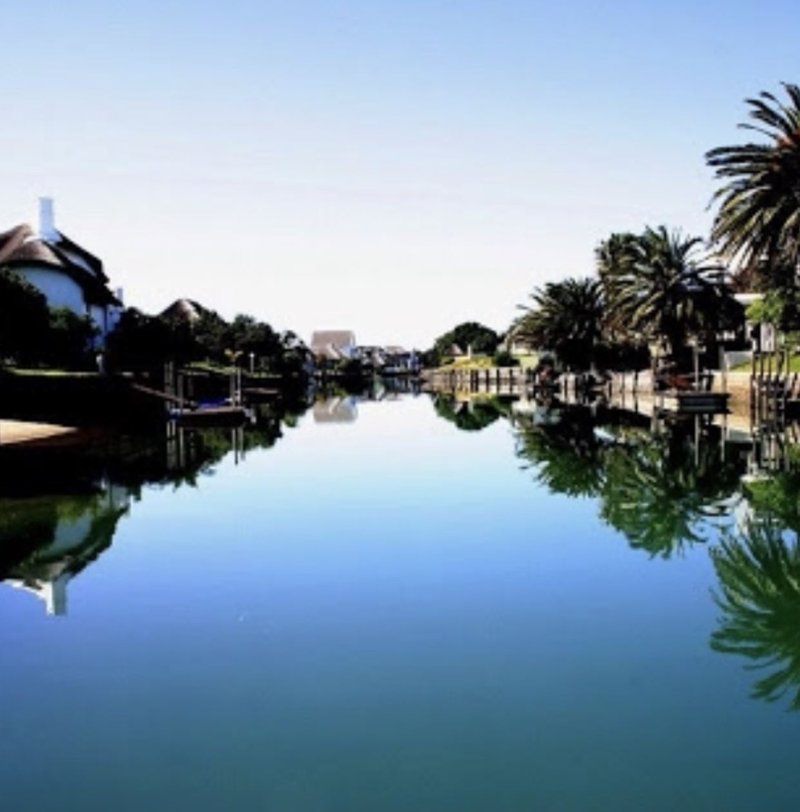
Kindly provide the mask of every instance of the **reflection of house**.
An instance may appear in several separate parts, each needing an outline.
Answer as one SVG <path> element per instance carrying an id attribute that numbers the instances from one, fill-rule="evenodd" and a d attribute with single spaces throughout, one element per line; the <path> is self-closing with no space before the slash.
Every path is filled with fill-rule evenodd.
<path id="1" fill-rule="evenodd" d="M 317 331 L 313 333 L 310 345 L 311 352 L 317 360 L 323 360 L 334 361 L 351 359 L 355 357 L 357 348 L 354 333 L 350 331 L 327 330 L 329 331 Z"/>
<path id="2" fill-rule="evenodd" d="M 115 327 L 122 311 L 121 292 L 113 293 L 108 286 L 108 278 L 104 272 L 102 261 L 71 240 L 55 228 L 52 199 L 41 197 L 39 230 L 36 234 L 29 225 L 20 225 L 0 235 L 0 265 L 12 269 L 43 294 L 50 308 L 66 308 L 81 316 L 89 316 L 98 331 L 100 344 Z"/>
<path id="3" fill-rule="evenodd" d="M 361 346 L 357 348 L 357 357 L 364 363 L 385 374 L 400 374 L 419 371 L 420 365 L 418 354 L 414 351 L 410 351 L 398 346 L 389 345 L 384 347 L 380 346 Z"/>
<path id="4" fill-rule="evenodd" d="M 335 397 L 317 401 L 314 405 L 312 411 L 314 422 L 319 423 L 349 423 L 354 422 L 357 418 L 357 401 L 355 397 L 350 396 L 348 397 Z"/>
<path id="5" fill-rule="evenodd" d="M 38 545 L 24 559 L 13 564 L 5 573 L 0 572 L 0 579 L 11 586 L 32 593 L 44 602 L 48 615 L 62 615 L 66 613 L 67 600 L 66 587 L 70 580 L 80 572 L 111 544 L 118 520 L 129 508 L 129 492 L 125 488 L 109 485 L 102 493 L 83 496 L 45 497 L 37 501 L 35 510 L 29 510 L 28 500 L 21 500 L 16 511 L 12 509 L 9 513 L 21 517 L 11 524 L 3 524 L 3 543 L 10 546 L 33 535 Z M 35 516 L 32 526 L 30 516 Z"/>

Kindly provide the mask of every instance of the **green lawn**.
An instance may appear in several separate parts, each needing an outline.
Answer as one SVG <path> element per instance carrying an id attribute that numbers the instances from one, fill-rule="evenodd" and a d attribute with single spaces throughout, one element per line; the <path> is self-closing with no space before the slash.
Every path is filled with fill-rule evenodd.
<path id="1" fill-rule="evenodd" d="M 2 367 L 2 371 L 6 373 L 18 376 L 39 377 L 68 378 L 86 378 L 99 377 L 100 373 L 93 371 L 82 371 L 44 368 L 40 369 L 31 369 L 14 367 Z"/>
<path id="2" fill-rule="evenodd" d="M 800 355 L 794 355 L 790 357 L 789 364 L 789 371 L 793 373 L 796 372 L 800 373 Z M 730 368 L 730 372 L 750 372 L 752 368 L 751 361 L 746 362 Z M 775 361 L 773 358 L 773 364 L 772 369 L 776 370 Z"/>

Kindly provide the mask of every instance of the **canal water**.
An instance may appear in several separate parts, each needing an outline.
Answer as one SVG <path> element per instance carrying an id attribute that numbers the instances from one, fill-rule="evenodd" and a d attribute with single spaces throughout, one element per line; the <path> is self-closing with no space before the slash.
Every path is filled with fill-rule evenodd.
<path id="1" fill-rule="evenodd" d="M 737 435 L 701 421 L 651 420 L 597 405 L 575 408 L 488 399 L 470 403 L 423 395 L 371 400 L 342 395 L 295 414 L 269 414 L 258 427 L 96 443 L 86 451 L 2 456 L 0 514 L 0 805 L 7 810 L 459 810 L 754 810 L 795 808 L 800 787 L 796 750 L 800 744 L 800 474 L 785 439 Z"/>

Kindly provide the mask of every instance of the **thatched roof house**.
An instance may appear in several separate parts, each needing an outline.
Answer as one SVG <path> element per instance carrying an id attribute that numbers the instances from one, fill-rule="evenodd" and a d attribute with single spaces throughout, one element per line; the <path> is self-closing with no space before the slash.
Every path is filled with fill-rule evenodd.
<path id="1" fill-rule="evenodd" d="M 40 198 L 40 220 L 38 233 L 28 224 L 17 225 L 0 235 L 0 266 L 14 271 L 43 294 L 51 308 L 66 308 L 81 316 L 89 316 L 97 328 L 101 343 L 115 327 L 122 309 L 121 291 L 112 292 L 108 285 L 109 280 L 100 259 L 56 229 L 54 224 L 53 201 L 48 198 Z"/>

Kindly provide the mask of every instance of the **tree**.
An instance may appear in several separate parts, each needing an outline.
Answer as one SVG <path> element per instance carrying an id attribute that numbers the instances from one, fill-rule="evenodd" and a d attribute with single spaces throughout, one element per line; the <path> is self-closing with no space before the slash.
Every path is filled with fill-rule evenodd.
<path id="1" fill-rule="evenodd" d="M 473 353 L 490 355 L 494 353 L 500 341 L 499 335 L 492 329 L 476 322 L 464 322 L 437 338 L 432 349 L 428 354 L 428 360 L 435 365 L 441 363 L 442 359 L 450 355 L 450 350 L 453 344 L 457 345 L 465 353 L 470 347 Z"/>
<path id="2" fill-rule="evenodd" d="M 710 261 L 701 250 L 702 240 L 696 237 L 686 237 L 678 230 L 670 231 L 664 226 L 649 228 L 640 236 L 614 235 L 597 249 L 598 265 L 607 299 L 609 323 L 618 330 L 624 329 L 634 336 L 651 341 L 658 340 L 664 343 L 673 360 L 682 360 L 690 337 L 712 340 L 719 331 L 735 325 L 738 307 L 725 282 L 724 268 Z"/>
<path id="3" fill-rule="evenodd" d="M 740 124 L 742 129 L 757 133 L 766 138 L 766 142 L 720 147 L 710 150 L 706 156 L 707 163 L 715 169 L 715 177 L 723 183 L 712 199 L 719 204 L 712 230 L 712 238 L 729 259 L 739 258 L 745 265 L 764 260 L 771 266 L 786 261 L 796 272 L 800 263 L 800 87 L 793 84 L 783 84 L 789 102 L 783 103 L 770 93 L 762 92 L 758 98 L 747 99 L 751 123 Z"/>
<path id="4" fill-rule="evenodd" d="M 173 331 L 165 319 L 149 316 L 134 308 L 128 308 L 122 314 L 116 328 L 108 337 L 107 350 L 110 364 L 117 369 L 138 370 L 159 366 L 173 353 Z"/>
<path id="5" fill-rule="evenodd" d="M 80 367 L 90 363 L 90 354 L 94 340 L 98 334 L 98 330 L 89 317 L 78 315 L 68 308 L 57 308 L 50 311 L 49 332 L 45 358 L 52 364 L 62 367 Z"/>
<path id="6" fill-rule="evenodd" d="M 6 359 L 12 359 L 18 362 L 27 363 L 40 360 L 47 344 L 50 325 L 50 316 L 45 297 L 38 290 L 11 271 L 0 268 L 0 362 Z"/>
<path id="7" fill-rule="evenodd" d="M 588 279 L 568 279 L 561 282 L 549 283 L 542 288 L 536 289 L 531 297 L 534 303 L 518 323 L 518 335 L 542 348 L 554 351 L 562 363 L 573 368 L 588 368 L 596 359 L 601 338 L 604 307 L 603 289 L 599 281 Z"/>

